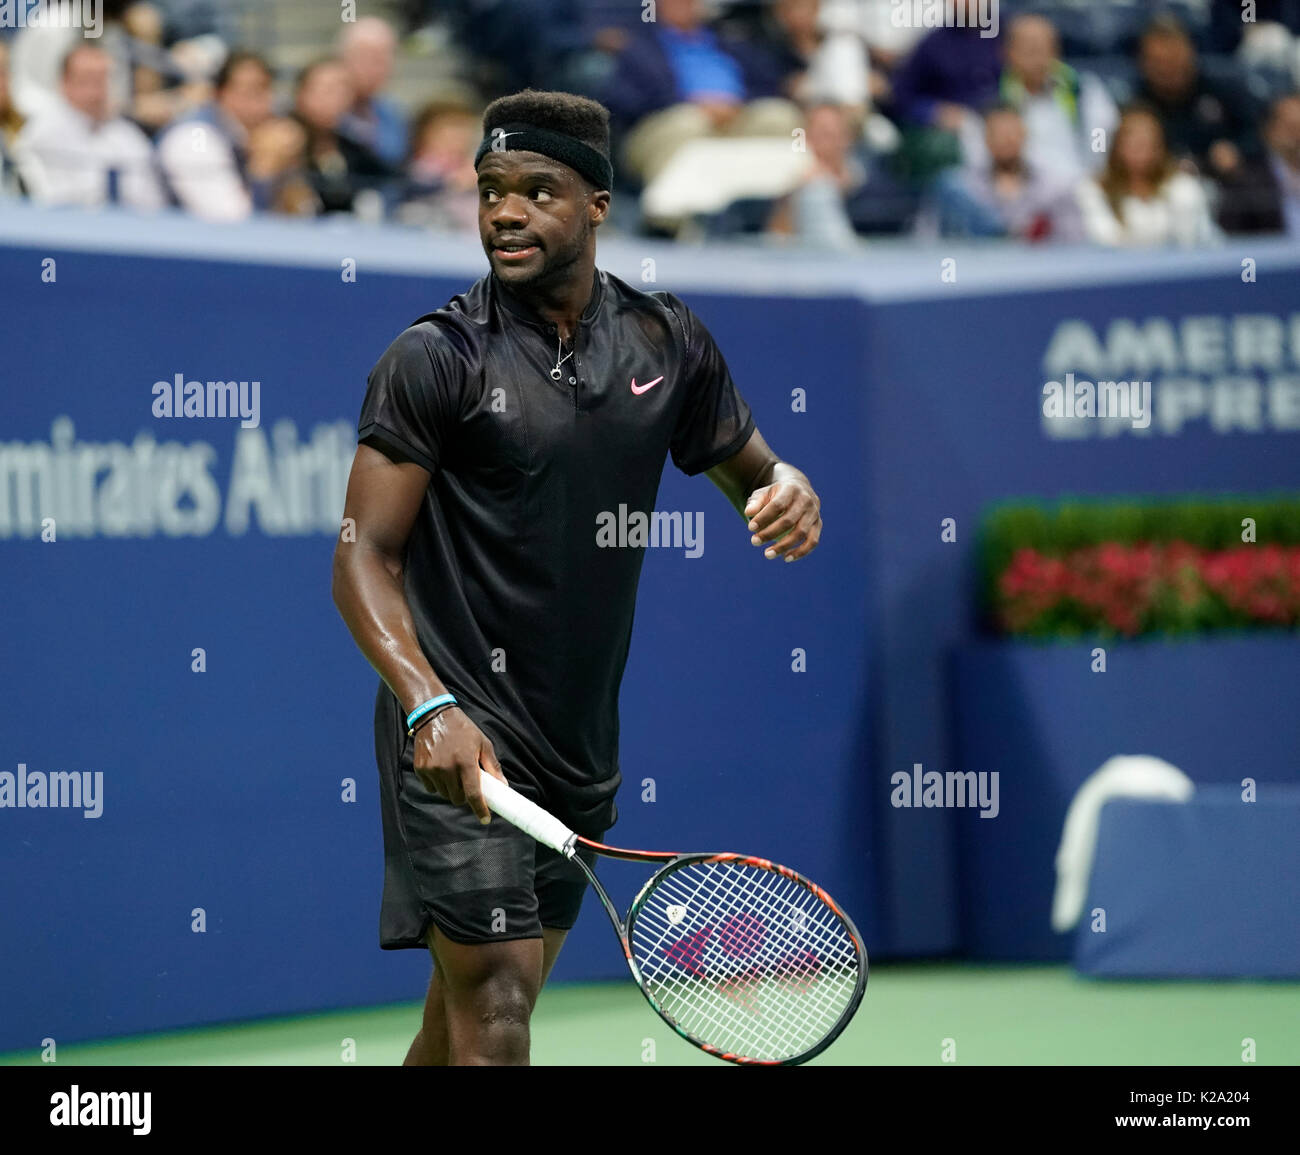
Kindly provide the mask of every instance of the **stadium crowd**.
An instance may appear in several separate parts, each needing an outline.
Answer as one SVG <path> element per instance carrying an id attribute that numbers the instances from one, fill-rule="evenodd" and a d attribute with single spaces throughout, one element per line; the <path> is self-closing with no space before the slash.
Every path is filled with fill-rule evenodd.
<path id="1" fill-rule="evenodd" d="M 610 110 L 616 175 L 614 229 L 664 237 L 755 237 L 846 249 L 874 236 L 1004 238 L 1025 243 L 1082 242 L 1108 246 L 1206 245 L 1236 234 L 1300 234 L 1300 0 L 1258 0 L 1248 22 L 1237 3 L 1052 0 L 1031 5 L 973 0 L 569 0 L 409 0 L 341 25 L 333 48 L 291 75 L 241 38 L 236 0 L 102 0 L 103 34 L 93 39 L 52 23 L 0 31 L 0 190 L 50 205 L 118 204 L 147 213 L 171 207 L 213 221 L 235 221 L 260 212 L 314 217 L 340 213 L 440 230 L 476 231 L 475 151 L 483 103 L 521 87 L 564 88 L 600 99 Z M 459 64 L 429 78 L 424 104 L 396 99 L 391 87 L 399 52 L 416 50 L 432 27 L 449 37 Z"/>

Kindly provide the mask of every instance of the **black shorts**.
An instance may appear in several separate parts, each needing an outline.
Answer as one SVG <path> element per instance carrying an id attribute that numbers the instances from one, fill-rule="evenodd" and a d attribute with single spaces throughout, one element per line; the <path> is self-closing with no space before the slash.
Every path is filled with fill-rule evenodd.
<path id="1" fill-rule="evenodd" d="M 471 944 L 541 937 L 542 928 L 570 929 L 576 921 L 588 883 L 580 868 L 498 817 L 484 827 L 467 806 L 456 806 L 426 788 L 412 766 L 414 739 L 408 736 L 400 704 L 383 684 L 376 700 L 375 727 L 385 859 L 385 872 L 380 921 L 380 944 L 383 949 L 424 948 L 430 922 L 454 941 Z M 509 755 L 494 736 L 494 747 L 508 780 L 511 776 Z M 593 853 L 578 851 L 589 865 L 595 862 Z M 604 833 L 583 831 L 597 840 Z"/>

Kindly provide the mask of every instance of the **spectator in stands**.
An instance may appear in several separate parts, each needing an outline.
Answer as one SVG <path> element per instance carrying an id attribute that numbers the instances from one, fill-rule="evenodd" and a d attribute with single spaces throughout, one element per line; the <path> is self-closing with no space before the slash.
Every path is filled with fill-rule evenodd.
<path id="1" fill-rule="evenodd" d="M 61 83 L 61 65 L 71 48 L 84 40 L 81 29 L 69 22 L 51 21 L 23 27 L 13 39 L 12 64 L 13 98 L 18 109 L 29 119 L 48 109 L 62 106 Z M 108 52 L 114 64 L 110 77 L 110 99 L 114 111 L 130 112 L 132 102 L 132 61 L 120 19 L 128 5 L 127 0 L 105 0 L 101 13 L 102 33 L 97 45 Z"/>
<path id="2" fill-rule="evenodd" d="M 304 175 L 306 135 L 301 124 L 293 118 L 272 116 L 273 74 L 267 61 L 256 53 L 241 50 L 230 53 L 217 74 L 215 99 L 190 117 L 182 118 L 159 138 L 158 157 L 166 188 L 179 207 L 208 220 L 240 220 L 259 210 L 306 216 L 318 211 L 314 194 Z"/>
<path id="3" fill-rule="evenodd" d="M 345 27 L 339 38 L 339 55 L 352 83 L 353 100 L 339 130 L 396 169 L 402 164 L 407 155 L 407 129 L 405 115 L 394 101 L 383 95 L 392 78 L 397 41 L 395 33 L 389 24 L 377 17 L 364 17 Z"/>
<path id="4" fill-rule="evenodd" d="M 1253 126 L 1254 115 L 1248 95 L 1235 84 L 1211 80 L 1201 72 L 1192 40 L 1178 19 L 1168 15 L 1155 18 L 1143 32 L 1140 43 L 1138 100 L 1155 111 L 1161 122 L 1169 149 L 1177 159 L 1189 158 L 1204 172 L 1222 179 L 1235 171 L 1245 155 L 1258 149 Z"/>
<path id="5" fill-rule="evenodd" d="M 114 115 L 128 116 L 151 132 L 208 97 L 203 76 L 194 74 L 195 62 L 186 62 L 185 53 L 171 53 L 162 48 L 162 17 L 153 5 L 135 0 L 101 0 L 102 34 L 94 41 L 112 59 L 110 105 Z M 53 20 L 21 29 L 13 44 L 13 82 L 15 103 L 28 118 L 61 103 L 61 63 L 70 49 L 87 38 L 74 22 Z"/>
<path id="6" fill-rule="evenodd" d="M 1031 242 L 1044 241 L 1079 242 L 1084 236 L 1075 190 L 1078 170 L 1059 173 L 1027 157 L 1027 128 L 1021 112 L 1013 104 L 1001 103 L 990 108 L 984 116 L 985 138 L 982 160 L 939 175 L 929 204 L 918 222 L 917 231 L 920 236 L 1006 237 Z"/>
<path id="7" fill-rule="evenodd" d="M 1058 33 L 1050 21 L 1038 15 L 1023 15 L 1012 20 L 1006 32 L 1005 61 L 999 83 L 999 100 L 1019 111 L 1026 135 L 1024 159 L 1034 170 L 1067 180 L 1072 186 L 1088 174 L 1097 170 L 1104 160 L 1105 147 L 1118 121 L 1118 109 L 1101 81 L 1088 73 L 1079 74 L 1060 59 Z M 988 160 L 983 141 L 988 130 L 986 122 L 979 133 L 963 130 L 963 154 L 968 165 L 981 166 Z"/>
<path id="8" fill-rule="evenodd" d="M 1264 129 L 1265 155 L 1261 160 L 1244 162 L 1240 171 L 1223 182 L 1220 188 L 1219 224 L 1229 234 L 1284 233 L 1293 238 L 1300 238 L 1300 94 L 1290 93 L 1279 98 L 1271 105 Z"/>
<path id="9" fill-rule="evenodd" d="M 965 117 L 986 105 L 996 94 L 1001 65 L 998 37 L 984 35 L 978 24 L 980 0 L 955 0 L 954 12 L 961 18 L 952 24 L 934 29 L 921 40 L 900 67 L 894 79 L 894 110 L 902 121 L 914 125 L 937 128 L 953 133 L 959 130 Z"/>
<path id="10" fill-rule="evenodd" d="M 860 119 L 868 113 L 870 98 L 870 66 L 865 46 L 859 37 L 846 33 L 827 33 L 820 24 L 820 0 L 774 0 L 760 11 L 760 20 L 744 35 L 727 39 L 726 48 L 740 63 L 745 90 L 750 97 L 783 97 L 802 104 L 812 99 L 837 102 L 849 106 Z"/>
<path id="11" fill-rule="evenodd" d="M 741 65 L 710 28 L 704 26 L 700 0 L 658 0 L 656 21 L 642 26 L 639 34 L 631 36 L 616 62 L 601 101 L 610 109 L 613 124 L 626 133 L 621 159 L 638 181 L 650 182 L 685 142 L 718 134 L 789 136 L 801 121 L 798 107 L 786 99 L 755 97 L 746 90 Z"/>
<path id="12" fill-rule="evenodd" d="M 468 104 L 450 100 L 429 103 L 417 115 L 412 132 L 412 154 L 407 166 L 409 185 L 405 200 L 397 213 L 401 222 L 444 231 L 477 232 L 478 192 L 474 156 L 481 138 L 480 118 Z"/>
<path id="13" fill-rule="evenodd" d="M 1113 141 L 1107 165 L 1100 176 L 1083 182 L 1078 193 L 1086 234 L 1095 243 L 1111 246 L 1142 247 L 1173 245 L 1187 247 L 1211 242 L 1217 236 L 1200 179 L 1180 169 L 1167 147 L 1160 119 L 1152 110 L 1134 106 L 1123 113 Z"/>
<path id="14" fill-rule="evenodd" d="M 861 140 L 860 124 L 851 109 L 840 103 L 828 101 L 810 105 L 805 112 L 807 148 L 814 164 L 800 188 L 777 201 L 767 223 L 768 235 L 790 237 L 810 246 L 847 249 L 856 245 L 859 235 L 899 231 L 912 213 L 912 199 L 872 163 Z"/>
<path id="15" fill-rule="evenodd" d="M 108 53 L 90 40 L 79 40 L 65 56 L 61 68 L 61 99 L 57 104 L 46 106 L 26 124 L 15 143 L 15 158 L 23 184 L 31 197 L 46 204 L 94 206 L 115 202 L 142 210 L 160 209 L 166 203 L 148 139 L 136 125 L 113 113 L 110 94 L 113 62 Z"/>
<path id="16" fill-rule="evenodd" d="M 359 192 L 368 188 L 381 193 L 398 174 L 371 150 L 341 134 L 340 125 L 354 99 L 348 72 L 337 58 L 322 58 L 302 69 L 296 82 L 293 114 L 304 130 L 306 137 L 306 176 L 318 199 L 321 213 L 351 212 Z"/>
<path id="17" fill-rule="evenodd" d="M 249 167 L 250 135 L 271 118 L 273 74 L 267 62 L 254 52 L 238 51 L 230 53 L 216 76 L 215 99 L 188 118 L 178 121 L 159 138 L 158 157 L 164 180 L 174 200 L 188 212 L 209 220 L 239 220 L 270 204 L 270 184 L 255 183 Z"/>
<path id="18" fill-rule="evenodd" d="M 973 122 L 978 125 L 978 112 L 996 97 L 1001 66 L 999 37 L 983 35 L 988 29 L 979 27 L 981 0 L 953 0 L 954 23 L 929 31 L 893 76 L 893 116 L 905 127 L 899 159 L 901 169 L 917 183 L 924 183 L 938 171 L 960 161 L 959 134 Z"/>

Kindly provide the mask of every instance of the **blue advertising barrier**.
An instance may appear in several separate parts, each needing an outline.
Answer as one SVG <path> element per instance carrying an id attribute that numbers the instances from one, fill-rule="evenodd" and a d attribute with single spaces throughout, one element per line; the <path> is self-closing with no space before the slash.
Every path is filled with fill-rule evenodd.
<path id="1" fill-rule="evenodd" d="M 329 565 L 366 372 L 399 329 L 484 273 L 476 243 L 359 226 L 264 222 L 224 229 L 171 218 L 87 217 L 8 205 L 0 224 L 0 285 L 10 329 L 0 407 L 0 551 L 7 611 L 0 681 L 0 786 L 36 778 L 82 806 L 0 808 L 0 1048 L 419 996 L 429 967 L 422 953 L 377 950 L 381 857 L 370 722 L 375 680 L 329 601 Z M 934 253 L 883 253 L 859 260 L 602 241 L 599 263 L 627 281 L 681 293 L 714 333 L 770 444 L 815 479 L 827 525 L 821 548 L 796 567 L 764 562 L 725 500 L 705 481 L 666 470 L 656 508 L 704 513 L 705 551 L 648 550 L 622 704 L 622 818 L 610 837 L 628 845 L 759 851 L 814 876 L 851 911 L 876 956 L 962 950 L 956 817 L 891 806 L 889 776 L 918 762 L 949 769 L 955 756 L 945 655 L 972 635 L 970 549 L 979 508 L 1006 495 L 1268 488 L 1297 484 L 1289 316 L 1300 304 L 1294 252 L 1258 247 L 1259 285 L 1240 281 L 1237 254 L 1177 255 L 959 253 L 955 283 Z M 1160 366 L 1156 432 L 1124 434 L 1045 426 L 1039 407 L 1044 374 L 1103 373 L 1127 359 Z M 154 385 L 182 379 L 245 381 L 258 421 L 153 416 Z M 599 911 L 589 904 L 557 967 L 556 979 L 618 977 L 623 965 Z M 1213 372 L 1214 334 L 1189 317 L 1270 317 L 1232 344 L 1234 363 Z M 1215 384 L 1231 375 L 1251 376 L 1269 408 L 1251 432 L 1250 389 Z M 605 871 L 625 898 L 642 876 L 616 864 Z M 1170 363 L 1165 325 L 1198 370 Z M 954 518 L 956 542 L 941 540 L 943 519 Z"/>

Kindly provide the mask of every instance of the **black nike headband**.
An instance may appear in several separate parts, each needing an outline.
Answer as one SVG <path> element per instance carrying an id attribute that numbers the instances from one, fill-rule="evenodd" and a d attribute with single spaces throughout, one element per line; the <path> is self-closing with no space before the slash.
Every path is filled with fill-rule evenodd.
<path id="1" fill-rule="evenodd" d="M 599 189 L 608 190 L 612 184 L 613 174 L 610 160 L 585 143 L 572 136 L 522 122 L 513 122 L 495 127 L 484 137 L 476 153 L 474 163 L 476 169 L 487 153 L 518 150 L 535 152 L 547 156 L 572 168 L 586 178 Z"/>

